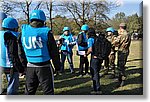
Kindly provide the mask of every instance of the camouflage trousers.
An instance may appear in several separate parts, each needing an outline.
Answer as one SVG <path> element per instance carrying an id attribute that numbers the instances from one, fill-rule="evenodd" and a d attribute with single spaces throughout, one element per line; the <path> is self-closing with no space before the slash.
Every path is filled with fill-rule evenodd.
<path id="1" fill-rule="evenodd" d="M 122 79 L 123 80 L 125 80 L 125 67 L 129 53 L 130 52 L 125 53 L 121 51 L 118 51 L 118 56 L 117 65 L 116 72 L 116 76 Z"/>
<path id="2" fill-rule="evenodd" d="M 108 72 L 110 68 L 112 70 L 115 71 L 115 60 L 116 56 L 114 55 L 117 53 L 112 53 L 114 54 L 111 54 L 105 59 L 104 66 L 107 70 Z"/>

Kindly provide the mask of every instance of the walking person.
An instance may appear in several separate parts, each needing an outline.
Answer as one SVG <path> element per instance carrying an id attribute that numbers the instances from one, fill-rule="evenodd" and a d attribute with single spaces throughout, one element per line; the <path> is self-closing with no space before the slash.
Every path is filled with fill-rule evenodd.
<path id="1" fill-rule="evenodd" d="M 8 82 L 7 91 L 7 95 L 14 95 L 18 94 L 19 84 L 19 72 L 22 73 L 24 72 L 24 67 L 21 63 L 19 59 L 18 53 L 18 49 L 17 38 L 19 34 L 18 29 L 19 28 L 17 20 L 13 18 L 7 17 L 9 18 L 5 18 L 2 23 L 2 30 L 0 32 L 0 47 L 1 51 L 0 52 L 0 67 L 3 68 L 4 72 L 6 75 L 7 80 Z"/>
<path id="2" fill-rule="evenodd" d="M 73 54 L 73 50 L 72 52 L 73 47 L 76 43 L 74 40 L 73 36 L 70 32 L 70 28 L 68 27 L 64 27 L 63 29 L 63 33 L 60 37 L 58 43 L 59 44 L 61 44 L 60 48 L 61 58 L 61 67 L 60 72 L 63 73 L 64 71 L 64 64 L 67 56 L 68 63 L 69 61 L 70 68 L 70 72 L 73 73 L 74 73 L 73 60 L 72 58 Z"/>
<path id="3" fill-rule="evenodd" d="M 83 54 L 80 54 L 80 58 L 79 71 L 79 76 L 82 76 L 90 73 L 88 71 L 89 67 L 89 63 L 88 58 L 83 55 L 87 52 L 88 46 L 87 40 L 88 41 L 86 36 L 86 32 L 87 33 L 89 29 L 88 25 L 84 24 L 86 25 L 82 25 L 81 30 L 82 31 L 78 34 L 77 41 L 78 49 L 79 53 L 81 50 Z M 84 66 L 85 64 L 85 73 L 83 72 Z"/>
<path id="4" fill-rule="evenodd" d="M 33 10 L 30 15 L 30 23 L 29 25 L 27 24 L 22 25 L 22 34 L 19 38 L 20 54 L 20 58 L 25 61 L 25 56 L 27 60 L 26 78 L 25 93 L 25 94 L 29 95 L 33 95 L 35 94 L 39 84 L 40 84 L 42 88 L 45 95 L 53 95 L 54 93 L 54 80 L 53 69 L 50 60 L 52 59 L 53 64 L 56 72 L 60 70 L 60 63 L 59 52 L 54 38 L 50 28 L 46 27 L 45 25 L 46 17 L 43 11 L 41 10 Z"/>

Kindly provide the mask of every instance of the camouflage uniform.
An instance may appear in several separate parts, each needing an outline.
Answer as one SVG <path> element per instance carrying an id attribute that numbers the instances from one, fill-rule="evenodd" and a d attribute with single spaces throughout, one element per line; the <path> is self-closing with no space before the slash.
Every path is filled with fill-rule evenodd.
<path id="1" fill-rule="evenodd" d="M 109 70 L 109 66 L 113 71 L 113 75 L 115 72 L 115 56 L 116 58 L 115 53 L 116 55 L 115 47 L 116 46 L 112 45 L 111 52 L 107 59 L 105 61 L 104 65 L 107 69 L 108 72 Z M 108 40 L 109 42 L 110 40 L 111 44 L 116 36 L 112 35 L 114 36 L 110 35 L 112 36 L 108 36 L 106 37 Z"/>
<path id="2" fill-rule="evenodd" d="M 131 41 L 131 37 L 126 30 L 122 29 L 119 29 L 118 32 L 119 35 L 114 42 L 113 42 L 115 46 L 118 46 L 118 55 L 117 70 L 117 75 L 119 79 L 119 81 L 124 81 L 125 79 L 125 67 L 128 55 L 129 55 L 129 49 Z"/>

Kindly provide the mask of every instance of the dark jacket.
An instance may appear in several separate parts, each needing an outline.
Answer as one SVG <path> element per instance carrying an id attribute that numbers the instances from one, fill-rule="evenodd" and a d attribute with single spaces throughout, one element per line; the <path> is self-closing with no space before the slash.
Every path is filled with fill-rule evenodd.
<path id="1" fill-rule="evenodd" d="M 23 73 L 24 71 L 24 67 L 21 63 L 18 55 L 18 50 L 17 37 L 12 34 L 10 33 L 12 32 L 6 32 L 4 35 L 5 44 L 7 45 L 7 50 L 9 55 L 7 56 L 9 56 L 9 60 L 12 62 L 13 66 L 12 70 L 13 68 L 13 72 L 18 72 Z"/>
<path id="2" fill-rule="evenodd" d="M 81 47 L 86 47 L 87 46 L 87 42 L 83 42 L 83 38 L 84 40 L 83 35 L 84 34 L 79 34 L 78 36 L 78 40 L 77 41 L 78 45 L 83 46 Z"/>

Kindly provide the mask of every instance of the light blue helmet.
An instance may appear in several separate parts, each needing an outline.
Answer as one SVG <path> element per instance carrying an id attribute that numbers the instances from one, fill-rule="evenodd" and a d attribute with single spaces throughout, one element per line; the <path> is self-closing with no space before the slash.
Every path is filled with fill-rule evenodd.
<path id="1" fill-rule="evenodd" d="M 13 28 L 18 28 L 18 23 L 16 19 L 9 17 L 7 18 L 5 18 L 2 23 L 2 27 L 4 28 L 15 29 Z"/>
<path id="2" fill-rule="evenodd" d="M 40 20 L 45 22 L 46 21 L 46 17 L 44 12 L 41 10 L 33 10 L 30 15 L 30 21 L 34 19 Z"/>
<path id="3" fill-rule="evenodd" d="M 3 20 L 8 17 L 7 16 L 5 13 L 1 12 L 0 13 L 0 20 Z"/>
<path id="4" fill-rule="evenodd" d="M 65 31 L 69 31 L 71 29 L 68 27 L 64 27 L 63 29 L 63 33 Z"/>
<path id="5" fill-rule="evenodd" d="M 106 32 L 110 32 L 114 33 L 115 32 L 114 28 L 110 27 L 106 29 Z"/>
<path id="6" fill-rule="evenodd" d="M 84 25 L 82 25 L 81 30 L 85 31 L 89 30 L 89 26 L 86 24 Z"/>

